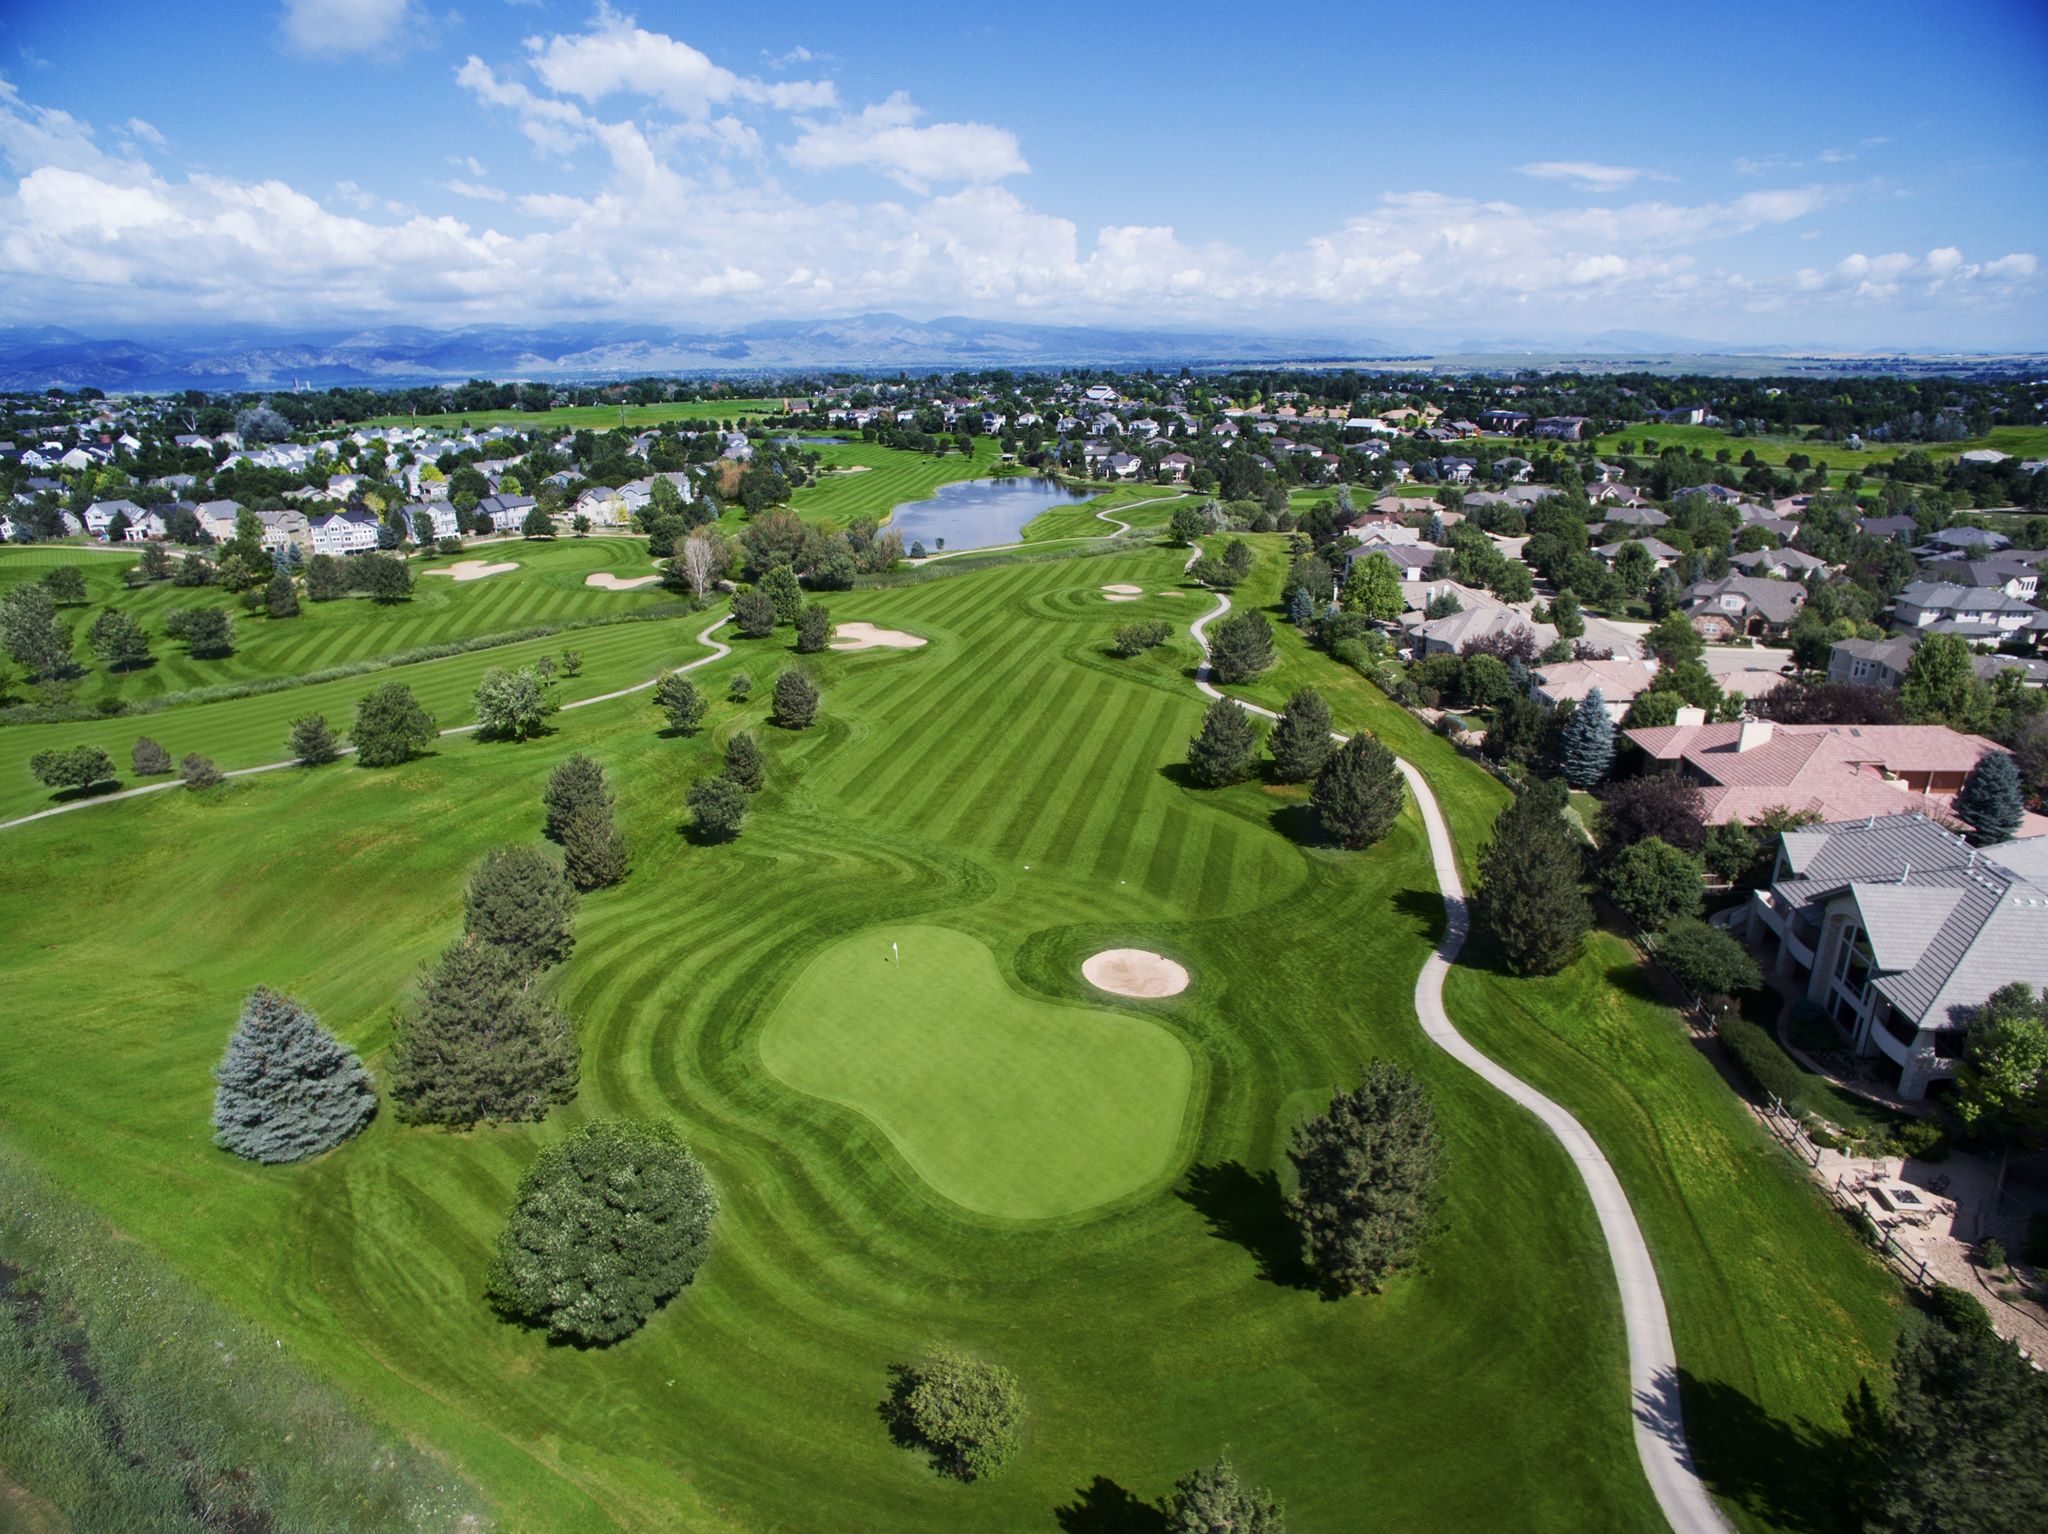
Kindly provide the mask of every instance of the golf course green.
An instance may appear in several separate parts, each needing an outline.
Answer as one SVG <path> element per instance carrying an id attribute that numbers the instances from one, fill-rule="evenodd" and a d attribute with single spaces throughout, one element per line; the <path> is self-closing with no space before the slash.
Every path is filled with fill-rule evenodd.
<path id="1" fill-rule="evenodd" d="M 937 1191 L 972 1210 L 999 1217 L 1035 1219 L 1075 1214 L 1109 1202 L 1163 1177 L 1174 1161 L 1193 1074 L 1189 1053 L 1174 1035 L 1148 1018 L 1049 1002 L 1012 989 L 984 943 L 949 928 L 909 926 L 873 930 L 834 943 L 810 962 L 766 1024 L 760 1040 L 764 1064 L 785 1083 L 859 1111 L 880 1126 L 911 1168 Z"/>

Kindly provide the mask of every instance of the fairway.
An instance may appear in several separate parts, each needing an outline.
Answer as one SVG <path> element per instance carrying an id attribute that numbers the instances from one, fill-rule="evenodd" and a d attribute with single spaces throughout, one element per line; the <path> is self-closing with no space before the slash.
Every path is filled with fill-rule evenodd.
<path id="1" fill-rule="evenodd" d="M 942 1195 L 977 1212 L 1011 1219 L 1040 1219 L 1077 1214 L 1122 1197 L 1160 1178 L 1173 1163 L 1194 1070 L 1188 1052 L 1173 1034 L 1146 1018 L 1051 1002 L 1023 994 L 1007 983 L 984 943 L 948 928 L 907 926 L 870 930 L 829 947 L 809 964 L 764 1028 L 760 1048 L 767 1068 L 794 1087 L 851 1107 L 879 1125 L 912 1169 Z"/>

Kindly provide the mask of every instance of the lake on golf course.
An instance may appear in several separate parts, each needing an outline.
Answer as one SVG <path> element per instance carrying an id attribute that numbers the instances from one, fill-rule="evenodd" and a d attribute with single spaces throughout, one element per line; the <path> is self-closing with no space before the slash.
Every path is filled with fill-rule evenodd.
<path id="1" fill-rule="evenodd" d="M 1015 543 L 1020 540 L 1024 527 L 1043 510 L 1088 498 L 1088 493 L 1071 490 L 1052 481 L 1032 476 L 1017 476 L 997 479 L 961 481 L 941 486 L 931 498 L 898 504 L 885 526 L 901 534 L 906 550 L 921 541 L 929 552 L 937 552 L 939 538 L 947 551 Z"/>

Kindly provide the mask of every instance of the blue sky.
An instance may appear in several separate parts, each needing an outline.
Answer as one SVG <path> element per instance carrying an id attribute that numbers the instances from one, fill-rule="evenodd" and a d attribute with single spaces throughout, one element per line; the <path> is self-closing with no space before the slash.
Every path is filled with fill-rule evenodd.
<path id="1" fill-rule="evenodd" d="M 2048 5 L 2033 3 L 1451 8 L 1386 4 L 1057 7 L 596 5 L 559 0 L 303 0 L 78 6 L 17 0 L 0 12 L 0 323 L 58 323 L 97 332 L 202 322 L 306 327 L 605 319 L 693 325 L 864 312 L 1282 330 L 1437 344 L 1496 337 L 1567 338 L 1621 328 L 1739 343 L 1977 348 L 2048 347 Z"/>

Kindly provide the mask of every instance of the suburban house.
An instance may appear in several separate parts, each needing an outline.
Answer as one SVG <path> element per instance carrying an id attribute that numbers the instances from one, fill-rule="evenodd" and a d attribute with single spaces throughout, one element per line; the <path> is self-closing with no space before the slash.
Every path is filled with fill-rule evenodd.
<path id="1" fill-rule="evenodd" d="M 263 527 L 261 543 L 265 550 L 274 552 L 295 544 L 303 549 L 311 549 L 311 524 L 303 513 L 294 509 L 258 511 L 257 515 Z"/>
<path id="2" fill-rule="evenodd" d="M 1348 578 L 1354 565 L 1374 553 L 1384 554 L 1394 563 L 1403 581 L 1426 579 L 1439 551 L 1435 545 L 1409 539 L 1399 540 L 1374 536 L 1368 538 L 1358 547 L 1345 551 L 1340 581 Z"/>
<path id="3" fill-rule="evenodd" d="M 98 537 L 106 537 L 110 526 L 118 517 L 125 517 L 131 525 L 143 515 L 143 508 L 130 499 L 93 502 L 82 515 L 87 532 Z"/>
<path id="4" fill-rule="evenodd" d="M 1927 558 L 1983 556 L 2010 547 L 2010 539 L 2001 534 L 1982 529 L 1967 527 L 1953 527 L 1938 530 L 1930 534 L 1914 552 L 1919 557 Z"/>
<path id="5" fill-rule="evenodd" d="M 1745 574 L 1779 579 L 1802 580 L 1811 572 L 1826 572 L 1830 568 L 1826 562 L 1796 549 L 1779 548 L 1751 551 L 1733 556 L 1730 563 Z"/>
<path id="6" fill-rule="evenodd" d="M 1976 588 L 1995 588 L 2023 601 L 2032 602 L 2038 594 L 2039 575 L 2035 562 L 2041 555 L 2032 551 L 2005 551 L 1982 559 L 1942 561 L 1931 564 L 1923 573 L 1928 579 Z"/>
<path id="7" fill-rule="evenodd" d="M 1489 641 L 1519 632 L 1530 634 L 1536 653 L 1540 653 L 1556 640 L 1556 630 L 1549 625 L 1533 624 L 1518 610 L 1488 601 L 1474 602 L 1470 594 L 1446 584 L 1442 589 L 1458 591 L 1466 606 L 1462 611 L 1435 620 L 1426 619 L 1421 611 L 1404 614 L 1402 622 L 1417 655 L 1460 653 L 1466 645 L 1478 641 Z"/>
<path id="8" fill-rule="evenodd" d="M 202 531 L 217 542 L 226 542 L 235 538 L 239 515 L 242 509 L 239 503 L 228 499 L 217 499 L 193 506 L 193 513 Z"/>
<path id="9" fill-rule="evenodd" d="M 1827 679 L 1831 682 L 1871 686 L 1894 692 L 1900 685 L 1920 640 L 1911 634 L 1880 640 L 1843 640 L 1832 645 Z M 1990 682 L 2006 671 L 2020 671 L 2026 686 L 2048 685 L 2048 662 L 2029 657 L 1996 654 L 1972 656 L 1972 667 L 1978 677 Z"/>
<path id="10" fill-rule="evenodd" d="M 1891 619 L 1895 628 L 1959 635 L 1969 639 L 2000 640 L 2031 634 L 2048 627 L 2048 614 L 1998 587 L 1971 587 L 1942 582 L 1921 580 L 1909 583 L 1897 594 Z"/>
<path id="11" fill-rule="evenodd" d="M 1629 529 L 1657 528 L 1667 526 L 1670 518 L 1663 512 L 1648 506 L 1617 505 L 1603 514 L 1605 526 Z"/>
<path id="12" fill-rule="evenodd" d="M 1661 570 L 1669 567 L 1682 556 L 1681 551 L 1653 536 L 1621 540 L 1595 547 L 1590 551 L 1597 560 L 1611 567 L 1615 559 L 1630 542 L 1638 543 L 1651 558 L 1656 569 Z"/>
<path id="13" fill-rule="evenodd" d="M 331 515 L 311 524 L 311 541 L 314 553 L 335 556 L 343 556 L 376 549 L 378 540 L 379 520 L 363 512 L 344 512 Z"/>
<path id="14" fill-rule="evenodd" d="M 1966 775 L 1982 757 L 2002 749 L 1990 740 L 1931 725 L 1796 725 L 1744 720 L 1731 723 L 1677 725 L 1629 730 L 1626 738 L 1657 762 L 1673 764 L 1702 787 L 1704 817 L 1709 823 L 1750 822 L 1773 808 L 1815 812 L 1827 821 L 1910 812 L 1943 817 Z M 2048 830 L 2048 820 L 2031 815 L 2028 820 Z"/>
<path id="15" fill-rule="evenodd" d="M 1923 1099 L 1933 1084 L 1951 1078 L 1969 1025 L 1992 992 L 2011 981 L 2039 981 L 2048 944 L 2048 844 L 2038 838 L 1979 850 L 1917 813 L 1897 813 L 1823 824 L 1782 834 L 1770 887 L 1754 893 L 1744 919 L 1752 943 L 1777 939 L 1771 967 L 1778 976 L 1805 979 L 1805 992 L 1848 1036 L 1856 1053 L 1889 1061 L 1904 1099 Z"/>
<path id="16" fill-rule="evenodd" d="M 1540 417 L 1535 423 L 1534 435 L 1540 439 L 1571 441 L 1581 440 L 1590 422 L 1588 418 L 1573 416 Z"/>
<path id="17" fill-rule="evenodd" d="M 477 514 L 489 517 L 495 530 L 499 532 L 520 532 L 527 514 L 536 504 L 533 498 L 520 495 L 493 494 L 479 501 L 476 508 Z"/>
<path id="18" fill-rule="evenodd" d="M 1858 528 L 1867 535 L 1890 540 L 1894 540 L 1917 535 L 1919 526 L 1912 517 L 1899 515 L 1879 517 L 1866 517 L 1858 520 Z"/>
<path id="19" fill-rule="evenodd" d="M 1780 633 L 1791 625 L 1808 596 L 1804 586 L 1796 582 L 1749 575 L 1731 575 L 1716 581 L 1702 581 L 1686 589 L 1682 604 L 1695 631 L 1709 642 L 1751 633 L 1762 634 Z"/>
<path id="20" fill-rule="evenodd" d="M 1548 666 L 1533 673 L 1531 694 L 1536 700 L 1553 708 L 1566 701 L 1580 703 L 1597 687 L 1611 717 L 1619 723 L 1632 701 L 1641 693 L 1648 690 L 1656 674 L 1657 662 L 1628 657 L 1605 660 L 1571 661 Z"/>
<path id="21" fill-rule="evenodd" d="M 431 525 L 433 539 L 459 537 L 462 531 L 460 514 L 449 500 L 437 498 L 408 504 L 404 508 L 404 523 L 409 532 L 415 529 L 418 517 L 424 515 Z"/>

